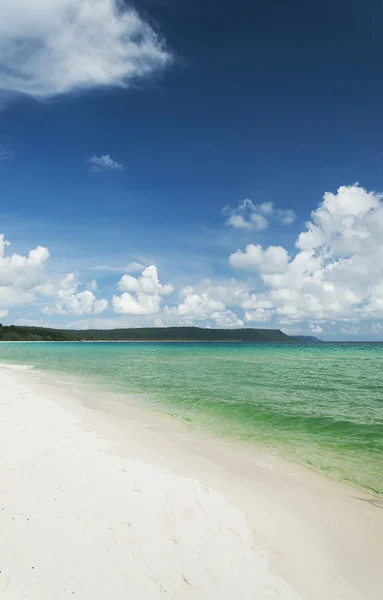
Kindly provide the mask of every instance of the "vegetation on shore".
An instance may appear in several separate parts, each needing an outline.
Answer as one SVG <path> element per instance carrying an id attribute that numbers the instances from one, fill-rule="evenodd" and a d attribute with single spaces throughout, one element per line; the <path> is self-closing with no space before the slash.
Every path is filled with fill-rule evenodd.
<path id="1" fill-rule="evenodd" d="M 296 342 L 298 338 L 290 337 L 279 330 L 265 329 L 207 329 L 195 327 L 142 328 L 99 330 L 68 330 L 23 326 L 6 326 L 0 325 L 0 341 L 147 341 L 224 342 Z"/>

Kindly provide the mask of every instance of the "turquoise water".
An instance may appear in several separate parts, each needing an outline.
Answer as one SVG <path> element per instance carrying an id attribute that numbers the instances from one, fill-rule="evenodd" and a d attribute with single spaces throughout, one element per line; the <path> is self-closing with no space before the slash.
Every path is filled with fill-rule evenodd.
<path id="1" fill-rule="evenodd" d="M 340 479 L 359 485 L 376 493 L 383 494 L 383 344 L 223 344 L 103 343 L 85 344 L 75 343 L 0 344 L 0 362 L 32 365 L 40 369 L 89 377 L 92 382 L 119 393 L 133 394 L 148 407 L 174 416 L 224 436 L 262 445 L 292 459 Z"/>

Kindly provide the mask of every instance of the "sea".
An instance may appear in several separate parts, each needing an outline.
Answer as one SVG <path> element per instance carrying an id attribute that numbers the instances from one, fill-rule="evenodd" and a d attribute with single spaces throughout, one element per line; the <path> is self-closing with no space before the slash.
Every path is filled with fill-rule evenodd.
<path id="1" fill-rule="evenodd" d="M 55 373 L 63 373 L 84 379 L 102 389 L 117 393 L 118 401 L 131 403 L 133 399 L 142 407 L 171 416 L 196 429 L 201 429 L 215 436 L 244 442 L 322 472 L 333 478 L 361 487 L 377 495 L 383 495 L 383 343 L 248 343 L 86 343 L 14 342 L 0 344 L 0 363 L 17 368 L 30 368 Z"/>

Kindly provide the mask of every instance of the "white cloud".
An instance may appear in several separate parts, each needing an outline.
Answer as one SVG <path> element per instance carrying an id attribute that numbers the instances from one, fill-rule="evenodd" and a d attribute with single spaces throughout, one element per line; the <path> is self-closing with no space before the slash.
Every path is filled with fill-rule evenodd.
<path id="1" fill-rule="evenodd" d="M 304 320 L 336 321 L 350 319 L 359 320 L 383 318 L 383 208 L 382 195 L 367 191 L 357 185 L 340 187 L 336 194 L 326 193 L 321 204 L 311 215 L 311 221 L 306 224 L 306 230 L 299 235 L 296 244 L 297 252 L 290 260 L 285 248 L 272 246 L 264 250 L 261 246 L 248 245 L 244 251 L 239 250 L 230 257 L 230 265 L 236 268 L 255 268 L 262 280 L 266 290 L 263 294 L 272 303 L 271 313 L 276 315 L 280 323 L 293 323 Z"/>
<path id="2" fill-rule="evenodd" d="M 89 159 L 90 169 L 93 172 L 113 171 L 118 170 L 124 170 L 124 166 L 114 160 L 108 155 L 104 155 L 98 156 L 95 155 Z"/>
<path id="3" fill-rule="evenodd" d="M 183 325 L 192 325 L 196 322 L 212 323 L 218 327 L 226 328 L 243 326 L 243 322 L 236 313 L 226 307 L 225 301 L 231 305 L 238 305 L 244 297 L 249 296 L 244 287 L 233 280 L 216 285 L 207 279 L 196 286 L 189 286 L 183 289 L 181 293 L 183 298 L 179 304 L 170 308 L 166 307 L 165 312 L 168 321 Z"/>
<path id="4" fill-rule="evenodd" d="M 161 284 L 158 275 L 156 266 L 152 265 L 144 269 L 140 277 L 136 278 L 131 275 L 125 274 L 121 279 L 119 283 L 119 289 L 123 292 L 121 296 L 114 295 L 112 301 L 112 305 L 115 312 L 119 313 L 135 315 L 147 315 L 159 312 L 163 297 L 172 293 L 175 289 L 169 284 Z"/>
<path id="5" fill-rule="evenodd" d="M 295 212 L 291 209 L 285 209 L 287 210 L 280 209 L 276 209 L 275 214 L 276 218 L 284 225 L 289 225 L 296 221 L 296 216 Z"/>
<path id="6" fill-rule="evenodd" d="M 273 308 L 273 304 L 268 298 L 267 294 L 262 294 L 258 293 L 258 294 L 253 293 L 248 296 L 241 304 L 242 308 L 247 309 L 253 309 L 260 310 L 258 309 L 269 310 Z"/>
<path id="7" fill-rule="evenodd" d="M 246 322 L 253 322 L 264 323 L 270 321 L 273 315 L 272 309 L 274 304 L 268 299 L 267 295 L 263 294 L 250 294 L 248 298 L 243 301 L 241 305 L 245 313 L 245 318 Z"/>
<path id="8" fill-rule="evenodd" d="M 271 312 L 262 308 L 260 308 L 254 311 L 246 311 L 245 314 L 245 321 L 248 323 L 252 322 L 253 323 L 264 323 L 270 320 L 272 315 Z"/>
<path id="9" fill-rule="evenodd" d="M 145 265 L 141 264 L 143 263 L 135 262 L 130 262 L 124 269 L 124 271 L 127 273 L 141 272 L 145 269 Z"/>
<path id="10" fill-rule="evenodd" d="M 249 285 L 245 282 L 240 282 L 233 278 L 215 281 L 209 278 L 205 278 L 199 283 L 189 287 L 184 288 L 183 295 L 190 290 L 191 291 L 199 295 L 206 294 L 210 299 L 222 302 L 225 306 L 236 307 L 242 306 L 243 302 L 249 298 Z"/>
<path id="11" fill-rule="evenodd" d="M 0 163 L 5 161 L 8 160 L 12 160 L 14 157 L 15 153 L 12 151 L 6 148 L 4 145 L 0 144 Z"/>
<path id="12" fill-rule="evenodd" d="M 158 277 L 157 268 L 153 265 L 143 269 L 142 273 L 138 278 L 127 273 L 121 278 L 118 285 L 122 295 L 113 295 L 112 306 L 115 312 L 128 320 L 123 322 L 109 319 L 94 319 L 108 308 L 108 301 L 104 299 L 98 300 L 95 295 L 98 283 L 94 280 L 82 287 L 76 275 L 72 273 L 58 279 L 56 275 L 46 271 L 45 266 L 50 254 L 47 249 L 39 246 L 24 256 L 17 254 L 5 255 L 9 244 L 4 237 L 0 235 L 0 316 L 6 316 L 9 309 L 27 304 L 34 304 L 39 310 L 42 299 L 46 300 L 41 312 L 48 315 L 59 315 L 90 316 L 87 320 L 76 321 L 78 327 L 87 327 L 91 323 L 97 323 L 101 326 L 140 326 L 144 324 L 148 326 L 181 323 L 205 320 L 217 327 L 240 327 L 244 321 L 226 305 L 239 307 L 244 300 L 250 298 L 247 286 L 233 279 L 216 283 L 208 279 L 204 280 L 194 288 L 184 288 L 182 301 L 178 305 L 161 311 L 164 298 L 174 291 L 173 286 L 161 283 Z M 33 314 L 26 321 L 19 321 L 27 317 L 18 317 L 18 321 L 30 324 L 37 322 Z M 133 270 L 138 267 L 138 263 L 134 263 L 129 266 Z"/>
<path id="13" fill-rule="evenodd" d="M 5 313 L 9 308 L 22 305 L 33 301 L 36 295 L 38 286 L 44 281 L 45 265 L 49 257 L 49 253 L 46 248 L 39 246 L 31 251 L 25 256 L 15 253 L 6 256 L 6 248 L 11 245 L 5 238 L 3 234 L 0 234 L 0 309 L 5 317 Z"/>
<path id="14" fill-rule="evenodd" d="M 278 220 L 284 225 L 292 224 L 296 218 L 294 211 L 290 209 L 276 209 L 272 202 L 266 202 L 259 204 L 254 204 L 251 199 L 246 199 L 234 209 L 229 206 L 225 207 L 222 212 L 227 217 L 226 224 L 237 229 L 248 229 L 258 231 L 264 231 L 269 225 L 269 219 L 274 218 Z"/>
<path id="15" fill-rule="evenodd" d="M 86 287 L 90 290 L 93 291 L 97 291 L 98 287 L 97 281 L 95 280 L 93 280 L 89 282 Z"/>
<path id="16" fill-rule="evenodd" d="M 22 93 L 38 98 L 47 98 L 74 91 L 104 86 L 114 86 L 127 87 L 140 77 L 147 76 L 169 64 L 170 57 L 163 44 L 148 24 L 131 8 L 126 7 L 118 0 L 1 0 L 0 7 L 0 87 L 5 93 Z"/>
<path id="17" fill-rule="evenodd" d="M 237 229 L 252 229 L 258 231 L 265 230 L 268 226 L 268 222 L 266 218 L 261 214 L 253 212 L 250 217 L 248 221 L 240 214 L 234 214 L 227 218 L 226 224 L 231 226 Z"/>
<path id="18" fill-rule="evenodd" d="M 98 301 L 94 294 L 89 288 L 82 291 L 78 291 L 79 285 L 75 273 L 70 273 L 60 281 L 54 292 L 55 302 L 53 305 L 49 305 L 43 308 L 42 312 L 49 315 L 55 314 L 64 315 L 77 315 L 100 314 L 106 310 L 108 306 L 108 301 L 104 299 Z"/>
<path id="19" fill-rule="evenodd" d="M 250 269 L 257 268 L 263 273 L 276 273 L 283 272 L 286 270 L 288 263 L 288 253 L 282 246 L 270 246 L 265 250 L 259 245 L 250 244 L 246 246 L 245 251 L 238 250 L 237 252 L 230 256 L 229 261 L 232 267 L 237 268 Z"/>
<path id="20" fill-rule="evenodd" d="M 98 300 L 95 295 L 96 283 L 92 281 L 82 288 L 73 273 L 60 279 L 46 268 L 49 255 L 48 249 L 39 246 L 24 255 L 9 252 L 9 243 L 0 235 L 0 315 L 5 316 L 10 309 L 27 304 L 41 304 L 43 297 L 47 305 L 43 311 L 50 314 L 90 315 L 77 323 L 79 327 L 91 323 L 120 326 L 152 326 L 155 322 L 170 325 L 198 325 L 213 327 L 241 327 L 244 322 L 250 326 L 285 326 L 290 331 L 300 328 L 304 332 L 310 331 L 315 335 L 336 336 L 337 330 L 345 334 L 381 336 L 383 319 L 383 196 L 354 185 L 340 188 L 336 193 L 327 193 L 296 240 L 295 250 L 289 252 L 282 246 L 263 246 L 250 244 L 230 256 L 230 265 L 246 276 L 243 282 L 233 278 L 217 280 L 207 279 L 183 288 L 175 305 L 172 297 L 167 302 L 163 299 L 173 291 L 173 286 L 161 284 L 155 265 L 143 269 L 140 275 L 129 274 L 142 267 L 139 263 L 129 263 L 118 285 L 120 292 L 113 295 L 112 308 L 117 315 L 114 320 L 109 318 L 96 319 L 108 306 L 107 300 Z M 22 312 L 14 316 L 35 319 L 35 314 Z M 273 207 L 266 205 L 262 206 L 262 215 L 270 214 Z"/>
<path id="21" fill-rule="evenodd" d="M 45 264 L 49 257 L 49 252 L 46 248 L 39 246 L 29 252 L 27 256 L 22 256 L 15 253 L 6 257 L 5 250 L 10 244 L 5 238 L 3 234 L 0 234 L 0 286 L 11 286 L 17 289 L 29 290 L 37 285 L 42 280 L 43 272 Z"/>
<path id="22" fill-rule="evenodd" d="M 188 319 L 190 318 L 195 319 L 208 319 L 212 314 L 226 309 L 225 304 L 220 300 L 216 300 L 212 298 L 205 292 L 200 294 L 196 293 L 193 287 L 187 287 L 181 292 L 184 297 L 183 300 L 178 306 L 171 308 L 172 313 L 180 317 Z"/>
<path id="23" fill-rule="evenodd" d="M 218 328 L 241 328 L 244 324 L 243 320 L 239 318 L 237 314 L 230 310 L 222 310 L 224 311 L 213 312 L 211 316 L 212 319 Z"/>
<path id="24" fill-rule="evenodd" d="M 35 303 L 43 297 L 52 298 L 56 303 L 52 306 L 47 306 L 42 310 L 47 314 L 72 314 L 81 315 L 90 313 L 98 314 L 105 310 L 108 304 L 106 300 L 97 301 L 91 289 L 95 289 L 96 282 L 91 282 L 88 289 L 81 292 L 77 291 L 79 285 L 73 274 L 68 275 L 57 284 L 52 276 L 48 275 L 45 268 L 49 257 L 49 252 L 46 248 L 39 246 L 31 251 L 25 256 L 15 253 L 6 256 L 6 249 L 10 245 L 3 235 L 0 235 L 0 316 L 6 316 L 11 308 Z"/>
<path id="25" fill-rule="evenodd" d="M 101 265 L 92 266 L 87 270 L 92 271 L 112 272 L 122 273 L 120 272 L 127 273 L 142 272 L 145 268 L 144 264 L 137 262 L 132 262 L 125 266 Z"/>
<path id="26" fill-rule="evenodd" d="M 262 214 L 269 216 L 273 215 L 274 211 L 275 212 L 273 203 L 271 202 L 265 202 L 258 205 L 254 205 L 251 201 L 248 202 L 251 202 L 251 207 L 254 211 L 258 211 Z"/>
<path id="27" fill-rule="evenodd" d="M 355 335 L 362 334 L 365 332 L 365 329 L 360 327 L 360 325 L 345 325 L 347 326 L 341 328 L 340 331 L 343 335 L 350 335 L 355 337 Z"/>

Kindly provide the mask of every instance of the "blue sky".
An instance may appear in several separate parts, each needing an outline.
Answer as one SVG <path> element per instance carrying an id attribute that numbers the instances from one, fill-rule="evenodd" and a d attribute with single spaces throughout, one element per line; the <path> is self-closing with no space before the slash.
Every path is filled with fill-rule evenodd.
<path id="1" fill-rule="evenodd" d="M 10 243 L 0 260 L 0 311 L 2 323 L 38 323 L 64 327 L 166 325 L 277 327 L 291 333 L 314 333 L 325 339 L 381 339 L 383 330 L 383 273 L 382 142 L 382 50 L 380 31 L 383 9 L 377 2 L 357 3 L 252 2 L 241 0 L 237 3 L 143 0 L 131 5 L 110 0 L 20 0 L 0 6 L 0 231 Z M 40 245 L 49 251 L 30 260 L 27 253 Z"/>

